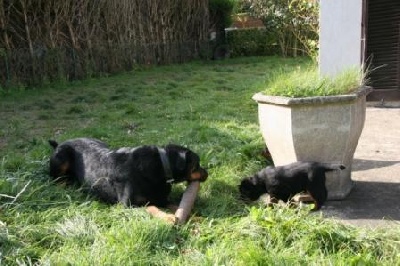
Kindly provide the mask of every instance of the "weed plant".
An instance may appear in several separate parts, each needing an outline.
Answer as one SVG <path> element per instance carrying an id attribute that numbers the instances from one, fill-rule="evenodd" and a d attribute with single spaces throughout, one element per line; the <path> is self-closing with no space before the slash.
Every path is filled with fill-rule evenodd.
<path id="1" fill-rule="evenodd" d="M 2 95 L 0 108 L 0 265 L 399 265 L 400 236 L 398 227 L 383 231 L 349 227 L 323 217 L 321 213 L 309 214 L 308 209 L 292 209 L 285 206 L 267 208 L 260 203 L 246 205 L 239 199 L 237 186 L 241 179 L 270 164 L 260 155 L 264 145 L 258 129 L 257 105 L 250 99 L 272 72 L 281 67 L 291 70 L 308 67 L 311 61 L 304 59 L 287 59 L 275 57 L 260 57 L 208 62 L 196 62 L 180 65 L 138 68 L 131 72 L 112 76 Z M 67 187 L 49 180 L 48 163 L 51 150 L 46 140 L 53 139 L 59 141 L 82 136 L 99 138 L 113 147 L 176 143 L 188 146 L 199 154 L 203 165 L 208 168 L 209 178 L 202 186 L 193 211 L 195 217 L 183 226 L 171 226 L 158 219 L 150 217 L 143 208 L 124 208 L 119 205 L 107 205 L 83 193 L 79 187 Z M 171 198 L 178 202 L 185 186 L 175 185 Z"/>

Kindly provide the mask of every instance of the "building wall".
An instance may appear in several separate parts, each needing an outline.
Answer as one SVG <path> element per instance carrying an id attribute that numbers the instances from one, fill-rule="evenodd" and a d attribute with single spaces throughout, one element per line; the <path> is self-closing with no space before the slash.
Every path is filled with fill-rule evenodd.
<path id="1" fill-rule="evenodd" d="M 320 73 L 324 75 L 333 75 L 348 67 L 357 66 L 361 65 L 363 53 L 361 40 L 362 36 L 362 0 L 320 0 L 320 44 L 319 65 Z"/>

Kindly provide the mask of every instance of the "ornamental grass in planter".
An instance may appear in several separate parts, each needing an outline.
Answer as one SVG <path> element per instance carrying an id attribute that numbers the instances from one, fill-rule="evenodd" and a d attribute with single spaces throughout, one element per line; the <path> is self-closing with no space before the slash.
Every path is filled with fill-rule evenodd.
<path id="1" fill-rule="evenodd" d="M 320 77 L 316 69 L 300 70 L 289 73 L 280 72 L 272 75 L 263 85 L 262 91 L 254 95 L 253 99 L 258 103 L 259 122 L 262 135 L 271 154 L 273 161 L 276 166 L 288 164 L 297 161 L 311 161 L 340 163 L 346 166 L 345 170 L 327 173 L 326 185 L 328 190 L 328 199 L 344 199 L 349 193 L 353 185 L 351 178 L 352 163 L 355 150 L 364 125 L 366 106 L 366 96 L 372 89 L 366 86 L 363 73 L 356 69 L 350 69 L 343 72 L 334 77 Z"/>

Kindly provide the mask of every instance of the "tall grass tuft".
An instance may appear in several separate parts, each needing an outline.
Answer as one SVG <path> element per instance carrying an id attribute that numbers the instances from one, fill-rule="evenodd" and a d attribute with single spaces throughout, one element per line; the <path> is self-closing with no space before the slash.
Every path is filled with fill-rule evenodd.
<path id="1" fill-rule="evenodd" d="M 264 94 L 277 96 L 296 97 L 330 96 L 333 95 L 348 94 L 356 91 L 360 86 L 365 85 L 364 73 L 357 68 L 350 68 L 339 73 L 333 77 L 320 75 L 318 69 L 315 67 L 303 69 L 299 68 L 289 72 L 283 70 L 279 70 L 273 73 L 266 81 L 262 90 Z"/>

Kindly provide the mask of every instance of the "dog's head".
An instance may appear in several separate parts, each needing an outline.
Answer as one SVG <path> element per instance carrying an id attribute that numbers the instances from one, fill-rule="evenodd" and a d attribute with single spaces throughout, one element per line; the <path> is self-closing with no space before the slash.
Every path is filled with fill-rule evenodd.
<path id="1" fill-rule="evenodd" d="M 165 147 L 171 167 L 175 181 L 175 182 L 192 181 L 198 181 L 203 182 L 207 179 L 208 175 L 207 171 L 202 167 L 200 165 L 200 159 L 198 155 L 192 151 L 182 146 L 171 144 Z"/>
<path id="2" fill-rule="evenodd" d="M 49 140 L 49 144 L 54 148 L 54 151 L 50 158 L 50 176 L 54 178 L 64 177 L 65 176 L 69 175 L 71 165 L 73 161 L 75 152 L 73 148 L 71 146 L 65 145 L 58 145 L 58 143 L 57 142 L 53 140 Z"/>
<path id="3" fill-rule="evenodd" d="M 247 201 L 254 201 L 258 199 L 261 195 L 267 192 L 265 184 L 261 182 L 259 182 L 259 178 L 255 176 L 251 177 L 243 178 L 239 186 L 240 196 L 242 200 Z"/>

